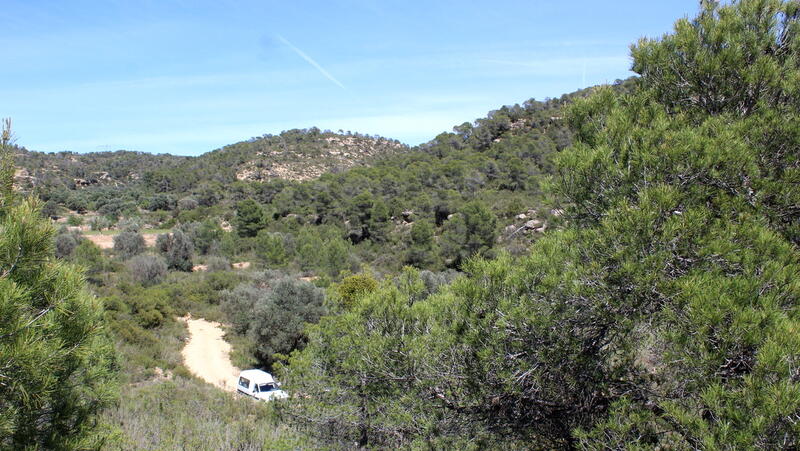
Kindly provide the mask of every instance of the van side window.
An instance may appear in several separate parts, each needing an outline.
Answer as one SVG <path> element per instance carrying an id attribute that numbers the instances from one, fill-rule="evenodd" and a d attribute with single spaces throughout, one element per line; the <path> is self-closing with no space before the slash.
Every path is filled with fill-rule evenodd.
<path id="1" fill-rule="evenodd" d="M 249 387 L 250 381 L 247 379 L 243 377 L 240 377 L 239 381 L 239 385 L 242 387 L 247 388 Z"/>

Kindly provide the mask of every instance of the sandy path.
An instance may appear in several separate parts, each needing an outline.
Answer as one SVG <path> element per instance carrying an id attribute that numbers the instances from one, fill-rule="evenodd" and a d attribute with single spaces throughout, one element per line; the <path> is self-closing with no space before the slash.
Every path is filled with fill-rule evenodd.
<path id="1" fill-rule="evenodd" d="M 187 323 L 190 336 L 188 342 L 182 351 L 185 364 L 192 374 L 226 391 L 235 391 L 235 383 L 240 371 L 238 368 L 234 367 L 229 358 L 231 347 L 223 338 L 224 333 L 220 327 L 219 323 L 187 317 L 181 319 Z"/>
<path id="2" fill-rule="evenodd" d="M 113 239 L 116 234 L 112 235 L 92 234 L 84 234 L 84 237 L 91 241 L 96 245 L 102 249 L 112 249 L 114 245 Z M 145 245 L 149 247 L 154 247 L 158 236 L 158 234 L 148 234 L 146 233 L 142 235 L 145 241 Z"/>

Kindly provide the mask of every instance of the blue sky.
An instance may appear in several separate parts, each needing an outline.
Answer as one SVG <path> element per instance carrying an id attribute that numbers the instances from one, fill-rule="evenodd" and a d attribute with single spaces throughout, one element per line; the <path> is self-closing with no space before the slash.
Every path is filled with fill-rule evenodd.
<path id="1" fill-rule="evenodd" d="M 347 0 L 309 1 L 239 1 L 139 0 L 73 1 L 4 0 L 0 6 L 0 47 L 4 61 L 0 73 L 0 117 L 12 117 L 18 143 L 32 150 L 85 152 L 123 149 L 159 153 L 197 155 L 234 142 L 286 129 L 312 127 L 378 134 L 417 145 L 458 124 L 481 117 L 501 105 L 551 97 L 631 75 L 628 46 L 642 36 L 655 37 L 670 31 L 675 19 L 696 14 L 697 0 L 671 0 L 667 2 L 616 1 L 407 1 Z"/>

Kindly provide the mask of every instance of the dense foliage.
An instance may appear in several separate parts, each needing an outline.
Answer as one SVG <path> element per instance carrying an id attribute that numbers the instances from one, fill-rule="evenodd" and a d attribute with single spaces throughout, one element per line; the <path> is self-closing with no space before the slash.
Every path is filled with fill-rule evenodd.
<path id="1" fill-rule="evenodd" d="M 291 352 L 302 348 L 306 341 L 304 327 L 306 323 L 316 323 L 326 310 L 323 304 L 324 292 L 308 282 L 296 280 L 275 272 L 267 272 L 254 277 L 253 283 L 240 285 L 230 292 L 223 293 L 222 307 L 233 321 L 234 326 L 239 333 L 247 335 L 253 342 L 255 347 L 255 356 L 261 364 L 268 367 L 272 365 L 276 353 L 287 355 Z"/>
<path id="2" fill-rule="evenodd" d="M 193 267 L 192 260 L 192 256 L 194 252 L 194 245 L 188 235 L 178 228 L 173 233 L 160 235 L 156 242 L 156 246 L 165 257 L 168 268 L 183 271 L 191 271 Z"/>
<path id="3" fill-rule="evenodd" d="M 136 229 L 126 229 L 113 237 L 114 249 L 115 254 L 121 258 L 126 259 L 142 253 L 146 250 L 146 246 L 144 238 Z"/>
<path id="4" fill-rule="evenodd" d="M 558 155 L 554 190 L 568 201 L 566 229 L 545 234 L 525 257 L 473 261 L 463 266 L 468 275 L 427 299 L 421 293 L 422 282 L 411 273 L 403 285 L 389 284 L 309 329 L 309 345 L 291 358 L 285 373 L 292 389 L 309 395 L 308 401 L 286 406 L 309 432 L 344 445 L 482 448 L 506 446 L 551 449 L 795 449 L 800 435 L 800 344 L 798 307 L 800 263 L 797 238 L 800 198 L 798 95 L 798 3 L 773 0 L 742 0 L 723 5 L 705 1 L 698 18 L 678 21 L 674 33 L 657 40 L 643 40 L 633 47 L 634 69 L 641 74 L 635 92 L 626 95 L 605 88 L 569 107 L 568 121 L 577 132 L 575 144 Z"/>

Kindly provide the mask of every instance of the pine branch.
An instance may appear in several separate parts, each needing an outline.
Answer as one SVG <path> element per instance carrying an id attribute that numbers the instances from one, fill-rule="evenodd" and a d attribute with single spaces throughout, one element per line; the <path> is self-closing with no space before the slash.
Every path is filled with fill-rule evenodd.
<path id="1" fill-rule="evenodd" d="M 8 338 L 17 334 L 30 327 L 38 320 L 46 314 L 51 311 L 53 307 L 51 306 L 41 311 L 31 320 L 24 326 L 16 330 L 6 334 L 0 335 L 0 339 Z"/>

